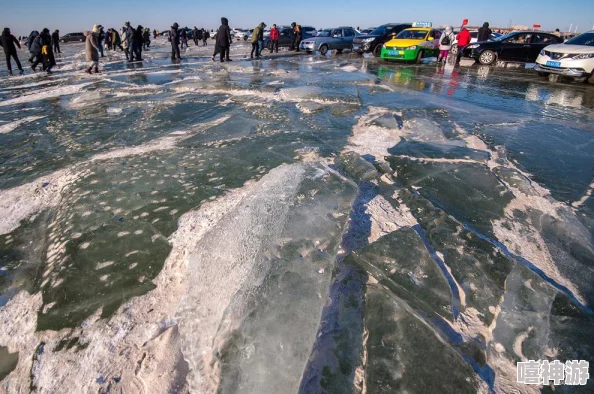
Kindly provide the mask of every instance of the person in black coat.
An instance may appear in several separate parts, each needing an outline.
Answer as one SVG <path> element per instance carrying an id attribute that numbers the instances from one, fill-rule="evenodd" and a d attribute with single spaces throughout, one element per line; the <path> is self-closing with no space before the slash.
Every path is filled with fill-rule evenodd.
<path id="1" fill-rule="evenodd" d="M 36 56 L 35 60 L 32 66 L 32 70 L 35 71 L 35 69 L 40 62 L 43 66 L 42 70 L 51 73 L 51 68 L 56 65 L 56 64 L 52 48 L 52 42 L 50 32 L 48 28 L 44 28 L 40 35 L 36 37 L 33 43 L 32 48 L 35 52 Z"/>
<path id="2" fill-rule="evenodd" d="M 477 41 L 481 42 L 483 41 L 487 41 L 489 40 L 492 33 L 491 29 L 489 27 L 489 23 L 487 22 L 486 21 L 480 29 L 479 27 Z"/>
<path id="3" fill-rule="evenodd" d="M 169 34 L 169 41 L 171 42 L 172 50 L 172 55 L 171 59 L 174 60 L 181 60 L 180 51 L 180 33 L 178 29 L 179 27 L 178 23 L 174 23 L 171 27 Z"/>
<path id="4" fill-rule="evenodd" d="M 212 58 L 213 62 L 217 53 L 220 53 L 220 62 L 228 61 L 232 61 L 229 57 L 229 50 L 232 40 L 229 26 L 228 19 L 223 17 L 221 20 L 221 25 L 218 30 L 216 40 L 216 48 Z"/>
<path id="5" fill-rule="evenodd" d="M 141 55 L 143 47 L 143 27 L 139 24 L 132 34 L 132 48 L 131 61 L 141 61 L 143 60 Z"/>
<path id="6" fill-rule="evenodd" d="M 20 62 L 17 55 L 16 45 L 19 49 L 21 48 L 20 44 L 16 38 L 11 33 L 9 28 L 5 28 L 0 36 L 0 43 L 3 48 L 5 55 L 6 59 L 6 63 L 9 74 L 13 75 L 12 74 L 11 57 L 15 60 L 17 66 L 21 73 L 25 72 L 24 71 Z"/>
<path id="7" fill-rule="evenodd" d="M 61 53 L 59 45 L 59 30 L 55 30 L 52 34 L 51 36 L 52 40 L 52 44 L 54 52 L 59 54 Z"/>

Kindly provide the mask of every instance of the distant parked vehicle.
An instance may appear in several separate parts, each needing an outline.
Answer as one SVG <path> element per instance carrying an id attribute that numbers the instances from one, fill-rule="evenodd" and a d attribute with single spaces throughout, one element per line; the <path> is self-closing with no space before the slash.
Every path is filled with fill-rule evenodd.
<path id="1" fill-rule="evenodd" d="M 68 33 L 64 35 L 60 38 L 60 42 L 64 43 L 71 42 L 84 42 L 86 38 L 84 34 L 85 33 L 79 32 L 75 33 Z"/>
<path id="2" fill-rule="evenodd" d="M 278 26 L 279 34 L 279 47 L 290 47 L 292 43 L 293 39 L 293 28 L 289 26 Z M 302 41 L 307 39 L 313 37 L 312 32 L 317 34 L 316 30 L 312 27 L 308 26 L 302 26 Z M 264 34 L 264 47 L 270 50 L 272 45 L 269 34 Z"/>
<path id="3" fill-rule="evenodd" d="M 404 29 L 412 27 L 412 23 L 393 23 L 380 26 L 368 34 L 359 36 L 354 39 L 352 51 L 360 54 L 367 53 L 373 53 L 374 57 L 379 57 L 381 53 L 383 44 L 392 39 Z"/>
<path id="4" fill-rule="evenodd" d="M 336 50 L 339 54 L 345 49 L 351 49 L 353 40 L 357 35 L 356 31 L 351 27 L 340 27 L 333 29 L 325 29 L 317 33 L 317 36 L 302 40 L 300 45 L 300 49 L 310 53 L 315 51 L 319 51 L 321 55 L 326 55 L 329 50 Z"/>
<path id="5" fill-rule="evenodd" d="M 375 27 L 370 27 L 372 28 L 363 29 L 360 31 L 361 35 L 370 34 L 372 32 L 377 28 Z"/>
<path id="6" fill-rule="evenodd" d="M 518 31 L 502 36 L 491 41 L 477 42 L 466 46 L 463 51 L 463 56 L 472 58 L 484 65 L 490 65 L 497 61 L 529 63 L 534 63 L 541 51 L 547 46 L 553 44 L 560 44 L 563 39 L 552 34 L 539 32 L 527 31 Z"/>

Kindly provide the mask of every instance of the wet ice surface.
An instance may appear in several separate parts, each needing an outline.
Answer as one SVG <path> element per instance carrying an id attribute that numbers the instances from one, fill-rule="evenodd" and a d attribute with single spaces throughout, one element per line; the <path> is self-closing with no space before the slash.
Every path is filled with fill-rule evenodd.
<path id="1" fill-rule="evenodd" d="M 211 48 L 190 48 L 181 64 L 170 62 L 164 41 L 143 55 L 145 63 L 124 64 L 122 54 L 107 53 L 101 75 L 82 74 L 82 44 L 65 45 L 54 76 L 28 74 L 0 80 L 0 257 L 0 386 L 4 392 L 263 392 L 549 392 L 551 388 L 517 385 L 515 363 L 527 359 L 593 360 L 594 232 L 594 88 L 579 84 L 550 84 L 524 69 L 390 65 L 350 56 L 280 56 L 257 62 L 245 61 L 248 45 L 232 47 L 233 63 L 210 63 Z M 592 392 L 592 384 L 570 392 Z"/>

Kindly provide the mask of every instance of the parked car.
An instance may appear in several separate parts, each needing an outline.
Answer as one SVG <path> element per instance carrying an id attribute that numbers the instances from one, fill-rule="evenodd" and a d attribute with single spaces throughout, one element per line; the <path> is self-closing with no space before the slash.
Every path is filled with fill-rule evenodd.
<path id="1" fill-rule="evenodd" d="M 236 39 L 240 41 L 243 40 L 243 41 L 247 41 L 253 30 L 254 29 L 248 29 L 244 30 L 236 31 L 235 38 Z"/>
<path id="2" fill-rule="evenodd" d="M 60 37 L 60 42 L 64 43 L 71 42 L 84 42 L 86 38 L 84 34 L 85 33 L 79 32 L 75 33 L 68 33 Z"/>
<path id="3" fill-rule="evenodd" d="M 463 57 L 467 57 L 472 58 L 484 65 L 489 65 L 494 63 L 498 60 L 508 62 L 534 63 L 542 49 L 551 44 L 558 44 L 562 42 L 562 38 L 556 36 L 548 33 L 525 31 L 517 31 L 500 37 L 490 41 L 478 42 L 471 44 L 464 48 Z"/>
<path id="4" fill-rule="evenodd" d="M 471 37 L 471 43 L 474 43 L 478 41 L 478 32 L 479 31 L 475 30 L 474 31 L 470 31 Z M 455 39 L 451 49 L 451 53 L 455 55 L 457 54 L 458 50 L 457 43 L 457 39 Z M 499 33 L 492 33 L 489 40 L 493 40 L 503 35 Z M 460 32 L 455 32 L 455 37 Z"/>
<path id="5" fill-rule="evenodd" d="M 377 27 L 372 27 L 370 28 L 362 29 L 360 32 L 361 35 L 367 34 L 371 34 L 376 28 Z"/>
<path id="6" fill-rule="evenodd" d="M 381 55 L 382 45 L 386 42 L 393 38 L 404 29 L 412 27 L 412 23 L 395 23 L 383 25 L 377 28 L 369 34 L 356 37 L 353 42 L 352 51 L 360 54 L 367 53 L 373 53 L 374 56 L 378 57 Z"/>
<path id="7" fill-rule="evenodd" d="M 381 58 L 387 60 L 395 60 L 414 61 L 419 64 L 422 58 L 437 56 L 439 51 L 439 38 L 442 33 L 441 31 L 430 27 L 413 27 L 402 31 L 393 39 L 384 44 L 381 51 Z"/>
<path id="8" fill-rule="evenodd" d="M 319 32 L 316 36 L 301 41 L 300 49 L 310 53 L 315 51 L 319 51 L 321 55 L 326 55 L 329 50 L 335 50 L 340 53 L 345 49 L 351 49 L 353 41 L 357 34 L 355 30 L 351 27 L 340 27 L 332 29 L 325 29 Z"/>
<path id="9" fill-rule="evenodd" d="M 577 78 L 591 78 L 594 74 L 594 31 L 589 31 L 573 38 L 561 44 L 557 44 L 548 46 L 543 49 L 536 60 L 535 70 L 542 76 L 547 76 L 550 74 L 555 74 Z"/>
<path id="10" fill-rule="evenodd" d="M 293 37 L 293 28 L 290 26 L 278 26 L 279 34 L 279 47 L 290 47 L 292 43 Z M 302 26 L 302 41 L 312 37 L 312 32 L 317 33 L 313 27 L 306 26 Z M 269 34 L 269 31 L 268 34 L 264 34 L 264 47 L 270 50 L 272 46 Z"/>

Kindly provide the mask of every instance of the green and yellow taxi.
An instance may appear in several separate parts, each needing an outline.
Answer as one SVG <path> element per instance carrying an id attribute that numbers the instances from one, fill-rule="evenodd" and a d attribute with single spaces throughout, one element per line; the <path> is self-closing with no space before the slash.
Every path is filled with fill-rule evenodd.
<path id="1" fill-rule="evenodd" d="M 416 63 L 420 63 L 422 58 L 435 57 L 439 54 L 439 38 L 442 31 L 431 28 L 431 23 L 420 22 L 414 23 L 412 28 L 409 28 L 402 31 L 394 38 L 383 45 L 381 52 L 381 58 L 387 60 L 415 61 Z"/>

